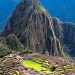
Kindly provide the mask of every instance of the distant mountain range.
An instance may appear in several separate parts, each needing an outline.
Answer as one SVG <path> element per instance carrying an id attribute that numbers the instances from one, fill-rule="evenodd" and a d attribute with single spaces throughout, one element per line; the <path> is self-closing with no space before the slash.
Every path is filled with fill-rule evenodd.
<path id="1" fill-rule="evenodd" d="M 61 20 L 63 21 L 74 22 L 75 24 L 75 9 L 74 11 L 75 5 L 75 0 L 67 0 L 69 1 L 65 0 L 40 0 L 41 4 L 48 10 L 51 15 L 51 16 L 56 17 L 57 17 Z M 0 14 L 0 30 L 4 27 L 13 10 L 14 10 L 16 6 L 19 2 L 19 0 L 0 0 L 0 11 L 1 9 Z"/>

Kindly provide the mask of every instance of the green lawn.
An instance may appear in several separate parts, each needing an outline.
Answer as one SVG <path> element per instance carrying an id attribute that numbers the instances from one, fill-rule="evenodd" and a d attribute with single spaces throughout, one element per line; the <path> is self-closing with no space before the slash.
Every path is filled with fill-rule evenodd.
<path id="1" fill-rule="evenodd" d="M 63 69 L 60 67 L 56 67 L 56 65 L 55 63 L 50 64 L 49 65 L 48 60 L 44 60 L 40 58 L 33 57 L 33 59 L 31 60 L 23 60 L 23 64 L 25 67 L 33 69 L 37 71 L 41 71 L 47 74 L 52 74 L 56 72 L 59 72 L 57 73 L 61 72 L 62 74 Z M 75 66 L 69 65 L 64 65 L 66 66 L 63 66 L 66 70 L 70 70 L 75 69 Z M 51 69 L 54 65 L 56 68 L 55 71 L 52 71 Z"/>
<path id="2" fill-rule="evenodd" d="M 52 74 L 54 72 L 51 71 L 49 71 L 51 70 L 44 67 L 41 66 L 43 65 L 30 60 L 23 60 L 23 62 L 24 66 L 30 68 L 34 69 L 38 71 L 42 71 L 49 74 L 49 73 Z"/>

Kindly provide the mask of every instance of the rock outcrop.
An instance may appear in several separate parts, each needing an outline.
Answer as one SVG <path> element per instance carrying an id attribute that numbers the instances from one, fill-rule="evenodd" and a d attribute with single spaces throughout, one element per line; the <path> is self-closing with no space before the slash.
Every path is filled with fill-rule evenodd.
<path id="1" fill-rule="evenodd" d="M 75 57 L 75 24 L 71 23 L 62 23 L 64 34 L 64 42 L 67 47 L 68 51 L 65 52 L 69 53 L 72 57 Z"/>
<path id="2" fill-rule="evenodd" d="M 50 15 L 50 18 L 46 10 L 42 7 L 38 1 L 39 0 L 22 0 L 18 6 L 17 6 L 15 11 L 14 11 L 12 15 L 8 21 L 4 31 L 2 33 L 3 36 L 8 36 L 10 34 L 15 34 L 20 40 L 25 47 L 27 47 L 34 52 L 36 51 L 37 52 L 45 53 L 46 50 L 47 52 L 48 50 L 49 54 L 54 55 L 62 55 L 61 50 L 61 48 L 59 40 L 56 38 L 53 27 L 53 21 Z"/>
<path id="3" fill-rule="evenodd" d="M 61 22 L 59 19 L 55 18 L 53 18 L 53 24 L 54 22 L 53 26 L 54 25 L 55 34 L 59 40 L 60 40 L 61 44 L 66 52 L 72 56 L 75 56 L 75 24 L 71 23 L 67 23 L 69 22 L 65 23 Z"/>

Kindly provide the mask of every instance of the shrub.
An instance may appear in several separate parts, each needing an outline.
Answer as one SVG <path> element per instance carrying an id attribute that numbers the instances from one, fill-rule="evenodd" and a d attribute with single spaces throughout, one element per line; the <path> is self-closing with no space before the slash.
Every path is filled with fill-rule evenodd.
<path id="1" fill-rule="evenodd" d="M 50 69 L 51 71 L 55 71 L 56 69 L 55 65 L 54 67 L 53 65 Z"/>
<path id="2" fill-rule="evenodd" d="M 16 50 L 23 50 L 24 48 L 24 47 L 21 43 L 17 36 L 13 34 L 10 34 L 6 39 L 6 43 L 11 49 Z"/>
<path id="3" fill-rule="evenodd" d="M 11 53 L 11 49 L 9 49 L 7 45 L 0 43 L 0 57 L 3 57 Z"/>

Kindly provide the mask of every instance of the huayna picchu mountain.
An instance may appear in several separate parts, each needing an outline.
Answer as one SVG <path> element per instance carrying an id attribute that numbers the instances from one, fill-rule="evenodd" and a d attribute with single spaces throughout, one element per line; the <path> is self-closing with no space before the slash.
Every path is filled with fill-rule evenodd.
<path id="1" fill-rule="evenodd" d="M 4 30 L 1 34 L 1 35 L 6 38 L 5 39 L 7 47 L 8 47 L 13 50 L 19 50 L 21 51 L 27 49 L 33 52 L 47 53 L 46 52 L 48 51 L 49 54 L 52 55 L 62 56 L 64 53 L 69 55 L 73 57 L 75 56 L 75 49 L 74 51 L 75 47 L 75 24 L 71 23 L 64 23 L 60 21 L 60 20 L 56 18 L 52 18 L 48 13 L 41 5 L 38 0 L 22 0 L 17 6 L 15 10 L 12 15 L 8 21 Z"/>
<path id="2" fill-rule="evenodd" d="M 14 11 L 12 15 L 8 21 L 4 30 L 2 33 L 2 36 L 7 37 L 9 37 L 7 36 L 13 34 L 18 37 L 21 42 L 24 46 L 24 48 L 28 48 L 29 49 L 33 52 L 38 52 L 45 53 L 46 51 L 50 52 L 48 53 L 52 55 L 56 56 L 55 55 L 59 56 L 60 55 L 61 57 L 62 53 L 62 49 L 59 41 L 56 37 L 54 32 L 53 23 L 52 17 L 48 14 L 46 10 L 41 6 L 38 0 L 22 0 L 17 6 L 15 11 Z"/>

